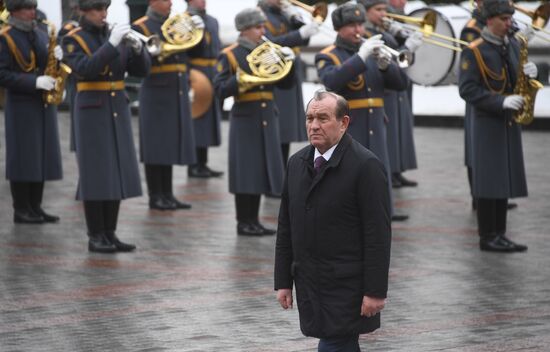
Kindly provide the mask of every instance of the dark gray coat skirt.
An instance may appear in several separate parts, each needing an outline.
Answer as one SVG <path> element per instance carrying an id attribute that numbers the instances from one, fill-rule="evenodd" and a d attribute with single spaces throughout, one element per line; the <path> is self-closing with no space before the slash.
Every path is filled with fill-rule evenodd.
<path id="1" fill-rule="evenodd" d="M 392 173 L 405 171 L 417 168 L 417 164 L 413 132 L 414 122 L 414 118 L 411 109 L 407 91 L 386 91 L 384 97 L 385 104 L 384 108 L 388 118 L 387 131 L 388 155 Z"/>
<path id="2" fill-rule="evenodd" d="M 46 33 L 36 28 L 34 34 L 37 44 L 35 51 L 37 64 L 36 71 L 28 73 L 23 72 L 11 54 L 4 36 L 0 37 L 0 85 L 6 88 L 5 112 L 6 162 L 6 178 L 11 181 L 34 182 L 41 182 L 49 180 L 57 180 L 62 178 L 62 162 L 60 148 L 56 107 L 44 104 L 42 96 L 43 90 L 36 90 L 36 78 L 42 75 L 46 64 L 48 39 Z M 12 38 L 17 47 L 25 59 L 30 62 L 31 45 L 26 32 L 11 28 L 7 32 Z"/>

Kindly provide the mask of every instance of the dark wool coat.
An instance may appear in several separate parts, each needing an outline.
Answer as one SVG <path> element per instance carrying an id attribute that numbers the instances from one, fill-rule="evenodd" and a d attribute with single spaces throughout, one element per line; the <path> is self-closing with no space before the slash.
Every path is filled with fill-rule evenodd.
<path id="1" fill-rule="evenodd" d="M 131 116 L 126 92 L 122 90 L 90 90 L 77 92 L 74 109 L 76 153 L 80 176 L 77 196 L 78 200 L 118 200 L 141 195 L 141 184 L 131 125 Z M 141 55 L 135 55 L 132 50 L 123 43 L 116 47 L 112 46 L 108 40 L 109 34 L 87 23 L 82 19 L 80 27 L 70 32 L 63 40 L 65 58 L 74 73 L 78 83 L 87 82 L 114 82 L 124 80 L 126 72 L 135 76 L 145 76 L 149 71 L 151 63 L 149 55 L 142 49 Z"/>
<path id="2" fill-rule="evenodd" d="M 275 268 L 275 289 L 292 288 L 295 284 L 301 329 L 304 335 L 323 338 L 365 333 L 375 330 L 380 326 L 380 315 L 365 317 L 360 315 L 363 296 L 385 298 L 387 293 L 391 238 L 390 209 L 386 172 L 382 163 L 369 151 L 346 134 L 340 141 L 332 156 L 320 173 L 314 176 L 313 163 L 314 147 L 310 146 L 304 148 L 291 157 L 288 164 L 280 210 L 276 245 Z"/>
<path id="3" fill-rule="evenodd" d="M 43 98 L 43 90 L 36 89 L 36 77 L 43 75 L 47 60 L 49 39 L 46 32 L 36 28 L 30 32 L 25 32 L 10 26 L 6 26 L 1 30 L 0 41 L 0 86 L 6 87 L 5 114 L 6 160 L 6 178 L 11 181 L 35 182 L 62 179 L 62 162 L 60 148 L 56 106 L 45 104 Z M 35 57 L 35 67 L 26 73 L 16 60 L 12 50 L 18 52 L 26 63 L 31 63 L 31 52 Z M 12 48 L 8 45 L 8 41 L 14 44 Z"/>
<path id="4" fill-rule="evenodd" d="M 511 37 L 510 42 L 505 48 L 491 43 L 481 37 L 462 50 L 459 80 L 459 92 L 461 96 L 467 103 L 472 105 L 472 166 L 473 176 L 472 195 L 477 198 L 501 199 L 528 196 L 522 147 L 521 128 L 513 119 L 513 110 L 505 110 L 502 105 L 506 95 L 512 94 L 516 83 L 519 61 L 519 44 L 515 38 Z M 496 80 L 481 67 L 488 69 L 494 74 L 504 73 L 503 80 Z M 476 58 L 474 51 L 478 51 L 482 62 Z"/>
<path id="5" fill-rule="evenodd" d="M 139 94 L 140 148 L 140 160 L 146 164 L 165 165 L 187 165 L 196 163 L 196 157 L 194 133 L 189 97 L 189 79 L 188 72 L 154 72 L 155 68 L 161 68 L 165 65 L 184 64 L 187 68 L 188 60 L 185 53 L 178 53 L 168 57 L 161 62 L 156 58 L 152 59 L 151 73 L 143 80 Z M 164 41 L 161 27 L 163 23 L 147 17 L 143 17 L 134 23 L 133 29 L 147 35 L 158 34 Z"/>

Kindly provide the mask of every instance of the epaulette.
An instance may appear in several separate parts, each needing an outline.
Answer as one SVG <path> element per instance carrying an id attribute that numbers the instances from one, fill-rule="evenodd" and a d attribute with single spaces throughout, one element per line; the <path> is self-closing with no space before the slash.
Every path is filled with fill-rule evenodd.
<path id="1" fill-rule="evenodd" d="M 478 46 L 484 42 L 484 39 L 481 37 L 469 43 L 468 47 L 471 49 L 477 48 Z"/>
<path id="2" fill-rule="evenodd" d="M 146 21 L 147 19 L 148 21 L 148 16 L 143 16 L 143 17 L 136 19 L 133 23 L 134 25 L 138 25 Z"/>
<path id="3" fill-rule="evenodd" d="M 151 36 L 151 33 L 149 29 L 145 23 L 148 19 L 148 16 L 144 16 L 140 18 L 133 22 L 133 24 L 141 28 L 142 31 L 145 36 Z"/>
<path id="4" fill-rule="evenodd" d="M 477 20 L 473 18 L 469 20 L 465 26 L 465 27 L 470 28 L 477 28 L 476 24 L 477 22 Z"/>
<path id="5" fill-rule="evenodd" d="M 2 27 L 0 31 L 0 35 L 3 35 L 7 32 L 12 28 L 10 25 L 5 25 L 7 26 Z"/>
<path id="6" fill-rule="evenodd" d="M 227 57 L 233 72 L 236 72 L 237 66 L 238 68 L 238 63 L 236 58 L 233 52 L 233 49 L 237 47 L 239 45 L 236 43 L 234 43 L 230 45 L 221 50 Z"/>
<path id="7" fill-rule="evenodd" d="M 70 36 L 76 33 L 81 30 L 82 30 L 82 27 L 75 27 L 74 29 L 70 30 L 67 34 L 67 36 Z"/>
<path id="8" fill-rule="evenodd" d="M 63 29 L 67 30 L 65 31 L 70 31 L 78 26 L 78 25 L 71 21 L 72 22 L 66 23 L 63 27 Z"/>
<path id="9" fill-rule="evenodd" d="M 339 65 L 341 64 L 341 62 L 339 58 L 333 53 L 332 54 L 333 49 L 334 51 L 335 45 L 331 45 L 321 50 L 320 53 L 328 56 L 333 60 L 334 64 Z"/>

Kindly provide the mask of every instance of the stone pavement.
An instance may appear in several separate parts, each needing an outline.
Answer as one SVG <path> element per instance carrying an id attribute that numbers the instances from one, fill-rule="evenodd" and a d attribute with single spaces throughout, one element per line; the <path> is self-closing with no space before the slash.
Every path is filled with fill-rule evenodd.
<path id="1" fill-rule="evenodd" d="M 68 150 L 68 116 L 60 112 L 65 179 L 46 184 L 44 208 L 63 217 L 59 225 L 13 225 L 9 187 L 6 181 L 0 183 L 0 316 L 0 351 L 316 351 L 317 340 L 303 337 L 299 330 L 297 310 L 283 311 L 276 303 L 272 280 L 275 237 L 249 238 L 236 236 L 233 199 L 227 192 L 227 178 L 212 180 L 187 179 L 185 168 L 176 168 L 175 183 L 177 196 L 193 204 L 193 210 L 172 212 L 148 211 L 146 197 L 131 199 L 122 203 L 118 233 L 121 238 L 138 244 L 137 252 L 130 254 L 102 255 L 87 253 L 82 205 L 74 200 L 77 173 L 74 157 Z M 411 216 L 410 221 L 394 224 L 390 286 L 388 304 L 382 315 L 382 328 L 375 333 L 360 337 L 363 351 L 550 351 L 550 241 L 550 139 L 548 133 L 532 131 L 523 134 L 530 197 L 518 200 L 519 207 L 509 213 L 509 237 L 530 246 L 528 252 L 509 254 L 482 253 L 478 250 L 475 217 L 470 207 L 462 155 L 462 133 L 461 129 L 417 128 L 415 132 L 420 169 L 405 175 L 419 181 L 419 187 L 399 190 L 396 194 L 397 208 Z M 261 208 L 262 220 L 272 226 L 276 225 L 278 199 L 263 199 Z M 211 150 L 211 167 L 226 170 L 227 145 Z M 1 151 L 0 169 L 3 174 L 5 153 Z M 227 137 L 227 121 L 223 129 Z"/>

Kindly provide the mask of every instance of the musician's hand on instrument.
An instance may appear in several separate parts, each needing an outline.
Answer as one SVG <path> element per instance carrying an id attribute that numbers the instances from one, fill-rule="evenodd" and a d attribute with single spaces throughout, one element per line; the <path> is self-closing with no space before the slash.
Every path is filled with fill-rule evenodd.
<path id="1" fill-rule="evenodd" d="M 379 69 L 384 71 L 385 70 L 386 70 L 392 61 L 392 56 L 390 52 L 386 50 L 381 49 L 383 50 L 378 49 L 377 54 L 377 64 Z"/>
<path id="2" fill-rule="evenodd" d="M 384 28 L 387 28 L 387 31 L 391 33 L 394 37 L 400 34 L 404 29 L 405 28 L 403 24 L 399 22 L 393 20 L 389 18 L 384 17 L 383 20 L 384 25 L 383 23 Z"/>
<path id="3" fill-rule="evenodd" d="M 407 39 L 404 44 L 410 52 L 414 52 L 422 45 L 423 41 L 423 34 L 420 32 L 412 32 Z"/>
<path id="4" fill-rule="evenodd" d="M 131 48 L 132 48 L 134 53 L 136 54 L 140 54 L 142 50 L 143 46 L 143 42 L 142 40 L 138 40 L 136 41 L 132 41 Z"/>
<path id="5" fill-rule="evenodd" d="M 296 56 L 293 50 L 289 47 L 281 47 L 281 52 L 284 56 L 286 60 L 292 61 L 294 60 Z"/>
<path id="6" fill-rule="evenodd" d="M 532 62 L 527 62 L 523 67 L 523 71 L 525 75 L 531 78 L 536 78 L 538 74 L 538 70 L 536 65 Z"/>
<path id="7" fill-rule="evenodd" d="M 56 83 L 56 79 L 52 77 L 47 75 L 45 75 L 37 77 L 36 82 L 36 88 L 39 89 L 48 91 L 54 89 Z"/>
<path id="8" fill-rule="evenodd" d="M 301 18 L 301 14 L 298 9 L 294 6 L 285 2 L 281 2 L 282 5 L 281 10 L 282 14 L 289 20 L 290 20 L 295 17 L 299 19 Z"/>
<path id="9" fill-rule="evenodd" d="M 57 59 L 55 60 L 61 61 L 63 58 L 63 51 L 60 45 L 56 45 L 54 49 L 54 57 Z"/>
<path id="10" fill-rule="evenodd" d="M 512 95 L 505 97 L 505 98 L 503 102 L 503 107 L 504 109 L 515 110 L 520 110 L 524 104 L 524 99 L 522 96 L 518 95 Z"/>
<path id="11" fill-rule="evenodd" d="M 362 45 L 360 47 L 358 53 L 358 54 L 364 61 L 368 60 L 366 59 L 385 44 L 384 43 L 381 39 L 381 34 L 378 34 L 364 41 Z"/>
<path id="12" fill-rule="evenodd" d="M 517 34 L 524 36 L 527 40 L 528 41 L 529 41 L 535 36 L 535 32 L 531 25 L 526 25 L 518 31 Z"/>
<path id="13" fill-rule="evenodd" d="M 321 24 L 315 21 L 311 21 L 311 22 L 299 28 L 299 32 L 302 39 L 307 39 L 316 34 L 320 31 L 320 26 Z"/>
<path id="14" fill-rule="evenodd" d="M 131 28 L 129 24 L 115 24 L 111 31 L 108 41 L 114 46 L 118 46 L 124 37 L 130 32 Z"/>
<path id="15" fill-rule="evenodd" d="M 190 17 L 192 18 L 191 19 L 194 24 L 196 28 L 200 29 L 204 29 L 205 27 L 205 25 L 203 19 L 198 15 L 194 15 Z"/>

